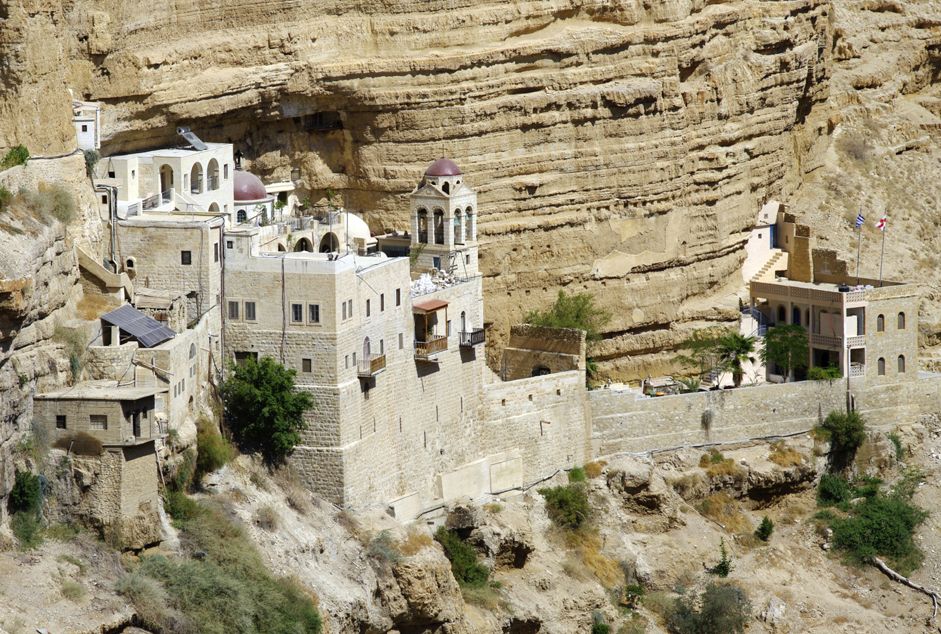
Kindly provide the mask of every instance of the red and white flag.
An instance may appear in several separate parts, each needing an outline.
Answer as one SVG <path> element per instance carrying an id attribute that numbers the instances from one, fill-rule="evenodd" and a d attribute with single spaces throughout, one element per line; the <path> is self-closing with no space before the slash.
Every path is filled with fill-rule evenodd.
<path id="1" fill-rule="evenodd" d="M 887 222 L 887 216 L 883 216 L 877 221 L 876 226 L 878 230 L 884 231 L 886 230 Z"/>

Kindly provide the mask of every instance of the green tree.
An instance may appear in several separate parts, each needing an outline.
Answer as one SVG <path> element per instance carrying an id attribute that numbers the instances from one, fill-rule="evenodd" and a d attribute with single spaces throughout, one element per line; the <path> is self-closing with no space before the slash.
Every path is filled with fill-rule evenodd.
<path id="1" fill-rule="evenodd" d="M 818 430 L 822 435 L 830 440 L 830 455 L 831 467 L 835 470 L 842 470 L 852 461 L 858 448 L 862 445 L 866 437 L 865 424 L 860 414 L 854 411 L 847 413 L 837 412 L 830 412 Z"/>
<path id="2" fill-rule="evenodd" d="M 294 383 L 295 371 L 287 369 L 270 357 L 264 357 L 260 360 L 248 359 L 243 365 L 232 366 L 230 377 L 222 385 L 221 390 L 227 422 L 237 443 L 246 451 L 259 451 L 270 463 L 282 462 L 300 440 L 300 431 L 305 428 L 302 414 L 313 405 L 313 399 L 308 393 L 296 390 Z"/>
<path id="3" fill-rule="evenodd" d="M 733 584 L 710 583 L 705 589 L 700 599 L 695 596 L 688 596 L 677 599 L 667 615 L 667 626 L 670 632 L 677 634 L 724 634 L 743 633 L 751 615 L 751 606 L 746 593 L 743 589 Z"/>
<path id="4" fill-rule="evenodd" d="M 555 302 L 547 310 L 541 311 L 535 310 L 528 313 L 524 319 L 525 323 L 546 327 L 579 329 L 585 331 L 587 341 L 597 341 L 600 337 L 602 330 L 611 318 L 611 314 L 595 305 L 595 297 L 589 293 L 566 294 L 564 290 L 560 290 Z"/>
<path id="5" fill-rule="evenodd" d="M 720 367 L 726 371 L 731 372 L 734 386 L 738 388 L 741 384 L 744 372 L 743 365 L 746 361 L 754 362 L 755 358 L 753 356 L 755 344 L 754 338 L 733 332 L 729 332 L 718 339 L 716 343 L 716 352 L 720 362 Z"/>
<path id="6" fill-rule="evenodd" d="M 808 364 L 808 339 L 806 330 L 802 326 L 795 324 L 783 324 L 769 328 L 765 340 L 765 344 L 761 354 L 762 361 L 767 364 L 772 363 L 781 369 L 786 381 L 791 371 L 806 368 Z"/>
<path id="7" fill-rule="evenodd" d="M 720 360 L 718 354 L 718 342 L 725 335 L 725 330 L 721 328 L 707 328 L 695 331 L 690 337 L 681 344 L 679 348 L 681 351 L 677 359 L 681 364 L 698 372 L 698 377 L 702 379 L 720 366 Z M 698 390 L 698 381 L 695 389 L 690 391 Z"/>

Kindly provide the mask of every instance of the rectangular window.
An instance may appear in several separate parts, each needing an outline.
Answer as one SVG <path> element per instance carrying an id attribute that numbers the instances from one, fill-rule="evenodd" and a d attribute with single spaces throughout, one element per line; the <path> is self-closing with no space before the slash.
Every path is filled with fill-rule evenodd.
<path id="1" fill-rule="evenodd" d="M 228 301 L 228 318 L 231 320 L 239 320 L 239 301 Z"/>
<path id="2" fill-rule="evenodd" d="M 404 345 L 404 338 L 403 333 L 399 333 L 398 336 L 398 348 L 399 350 L 403 349 Z"/>
<path id="3" fill-rule="evenodd" d="M 234 246 L 234 242 L 231 240 L 227 240 L 226 243 L 226 248 L 228 249 L 232 249 Z"/>
<path id="4" fill-rule="evenodd" d="M 380 345 L 380 355 L 384 354 L 384 340 L 382 339 L 381 338 L 379 343 Z"/>
<path id="5" fill-rule="evenodd" d="M 93 414 L 89 416 L 89 421 L 90 429 L 95 430 L 108 430 L 108 424 L 107 415 L 99 415 Z"/>
<path id="6" fill-rule="evenodd" d="M 116 175 L 114 170 L 113 169 L 108 171 L 108 177 L 111 178 L 115 178 Z"/>
<path id="7" fill-rule="evenodd" d="M 303 308 L 302 304 L 291 304 L 291 315 L 292 323 L 301 323 L 303 320 Z"/>
<path id="8" fill-rule="evenodd" d="M 345 355 L 344 362 L 344 366 L 345 368 L 349 368 L 349 355 Z"/>
<path id="9" fill-rule="evenodd" d="M 366 302 L 366 316 L 369 317 L 370 315 L 370 308 L 371 304 L 369 299 L 367 299 Z"/>
<path id="10" fill-rule="evenodd" d="M 320 323 L 319 305 L 315 304 L 309 304 L 308 307 L 309 311 L 308 318 L 309 322 L 315 324 Z"/>
<path id="11" fill-rule="evenodd" d="M 249 351 L 235 351 L 234 355 L 236 364 L 239 365 L 243 365 L 250 359 L 257 361 L 258 356 L 257 352 Z"/>
<path id="12" fill-rule="evenodd" d="M 441 270 L 441 258 L 437 256 L 436 256 L 432 258 L 433 262 L 433 268 L 438 269 L 436 270 Z"/>
<path id="13" fill-rule="evenodd" d="M 229 177 L 229 166 L 226 162 L 223 167 L 223 178 L 227 180 Z"/>
<path id="14" fill-rule="evenodd" d="M 357 362 L 357 355 L 355 351 L 353 354 L 352 352 L 352 364 L 355 366 Z"/>
<path id="15" fill-rule="evenodd" d="M 214 262 L 219 262 L 219 247 L 218 243 L 213 243 Z"/>
<path id="16" fill-rule="evenodd" d="M 103 194 L 101 197 L 101 203 L 103 204 L 107 204 L 108 202 L 108 198 L 107 194 Z"/>
<path id="17" fill-rule="evenodd" d="M 88 127 L 87 124 L 82 124 L 81 126 L 81 130 L 82 132 L 86 132 L 88 131 Z"/>
<path id="18" fill-rule="evenodd" d="M 244 317 L 246 321 L 256 321 L 256 305 L 254 301 L 250 302 L 246 301 L 244 307 Z"/>
<path id="19" fill-rule="evenodd" d="M 67 422 L 66 415 L 56 415 L 56 429 L 66 429 L 67 427 L 66 420 Z"/>
<path id="20" fill-rule="evenodd" d="M 353 314 L 353 300 L 349 299 L 347 303 L 348 303 L 348 307 L 347 312 L 349 317 L 352 318 Z"/>
<path id="21" fill-rule="evenodd" d="M 450 337 L 451 335 L 451 320 L 447 320 L 446 325 L 446 336 Z"/>
<path id="22" fill-rule="evenodd" d="M 342 304 L 342 318 L 344 321 L 347 317 L 347 305 L 345 301 Z"/>
<path id="23" fill-rule="evenodd" d="M 192 259 L 192 254 L 190 250 L 181 251 L 181 265 L 191 265 Z"/>
<path id="24" fill-rule="evenodd" d="M 380 294 L 380 310 L 381 312 L 385 310 L 384 294 Z"/>
<path id="25" fill-rule="evenodd" d="M 465 264 L 468 265 L 470 264 L 470 255 L 468 254 L 466 255 L 465 256 Z"/>
<path id="26" fill-rule="evenodd" d="M 401 303 L 401 289 L 396 289 L 395 294 L 395 305 L 400 307 Z"/>
<path id="27" fill-rule="evenodd" d="M 307 373 L 312 372 L 312 360 L 309 358 L 302 358 L 302 372 Z"/>

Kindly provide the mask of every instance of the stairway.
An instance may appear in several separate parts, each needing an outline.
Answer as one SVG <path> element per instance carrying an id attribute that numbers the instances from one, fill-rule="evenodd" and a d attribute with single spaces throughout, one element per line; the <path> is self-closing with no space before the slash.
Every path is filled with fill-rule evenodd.
<path id="1" fill-rule="evenodd" d="M 775 274 L 777 270 L 786 269 L 787 265 L 787 253 L 779 249 L 774 249 L 771 255 L 759 271 L 751 278 L 750 282 L 773 282 L 775 279 Z"/>

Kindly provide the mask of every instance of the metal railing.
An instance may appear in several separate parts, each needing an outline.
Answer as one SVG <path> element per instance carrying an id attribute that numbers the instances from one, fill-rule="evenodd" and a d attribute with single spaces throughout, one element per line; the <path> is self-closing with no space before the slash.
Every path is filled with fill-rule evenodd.
<path id="1" fill-rule="evenodd" d="M 485 332 L 483 328 L 477 328 L 467 331 L 460 331 L 460 347 L 471 347 L 485 343 Z"/>
<path id="2" fill-rule="evenodd" d="M 415 357 L 419 359 L 429 359 L 439 353 L 447 350 L 447 337 L 441 336 L 430 336 L 428 341 L 415 341 Z"/>
<path id="3" fill-rule="evenodd" d="M 207 179 L 207 190 L 211 191 L 219 189 L 219 182 L 218 175 L 210 175 Z"/>
<path id="4" fill-rule="evenodd" d="M 131 217 L 139 215 L 141 210 L 141 203 L 133 203 L 128 205 L 126 213 L 127 217 Z"/>
<path id="5" fill-rule="evenodd" d="M 154 209 L 158 207 L 162 204 L 169 204 L 172 200 L 173 191 L 172 189 L 149 196 L 141 200 L 141 208 L 144 210 Z"/>
<path id="6" fill-rule="evenodd" d="M 383 371 L 386 367 L 386 354 L 372 354 L 366 359 L 361 359 L 358 363 L 358 375 L 365 378 L 372 377 Z"/>

